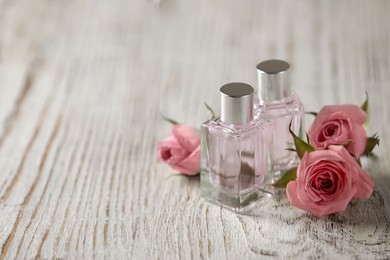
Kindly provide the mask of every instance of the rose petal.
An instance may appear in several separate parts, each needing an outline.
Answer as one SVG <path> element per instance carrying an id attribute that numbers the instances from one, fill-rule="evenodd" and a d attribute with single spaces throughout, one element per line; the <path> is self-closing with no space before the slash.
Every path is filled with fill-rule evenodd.
<path id="1" fill-rule="evenodd" d="M 319 210 L 318 214 L 322 216 L 329 215 L 335 213 L 344 211 L 347 207 L 353 196 L 352 194 L 354 194 L 356 189 L 354 189 L 349 192 L 346 192 L 342 194 L 338 194 L 337 200 L 335 199 L 322 206 L 317 209 Z"/>
<path id="2" fill-rule="evenodd" d="M 375 185 L 374 181 L 371 178 L 367 173 L 363 171 L 365 173 L 360 173 L 360 182 L 359 180 L 356 184 L 357 188 L 357 191 L 354 197 L 354 198 L 363 199 L 368 199 L 371 195 L 374 189 Z"/>
<path id="3" fill-rule="evenodd" d="M 297 192 L 298 187 L 297 186 L 297 182 L 295 181 L 291 181 L 287 183 L 286 192 L 289 200 L 292 205 L 303 210 L 307 210 L 305 206 L 298 197 Z"/>
<path id="4" fill-rule="evenodd" d="M 287 185 L 286 192 L 289 200 L 292 205 L 298 208 L 308 212 L 318 217 L 320 217 L 331 214 L 331 213 L 327 212 L 329 211 L 329 206 L 312 203 L 311 201 L 303 201 L 299 198 L 298 193 L 298 186 L 296 181 L 290 181 Z"/>
<path id="5" fill-rule="evenodd" d="M 177 140 L 180 145 L 188 151 L 191 152 L 195 150 L 200 144 L 200 133 L 194 128 L 189 126 L 183 125 L 177 125 L 172 128 L 172 133 L 173 135 Z"/>
<path id="6" fill-rule="evenodd" d="M 360 157 L 364 152 L 367 141 L 367 133 L 364 127 L 355 123 L 355 124 L 351 129 L 351 136 L 354 138 L 348 147 L 347 150 L 357 157 Z M 351 125 L 354 122 L 350 122 Z"/>
<path id="7" fill-rule="evenodd" d="M 182 148 L 171 148 L 170 152 L 171 154 L 171 156 L 166 162 L 170 164 L 176 164 L 180 162 L 185 159 L 189 155 L 188 151 Z"/>
<path id="8" fill-rule="evenodd" d="M 190 155 L 180 162 L 177 163 L 173 165 L 171 165 L 172 168 L 186 175 L 196 175 L 200 170 L 200 147 L 198 146 Z"/>
<path id="9" fill-rule="evenodd" d="M 168 149 L 169 151 L 173 148 L 180 148 L 180 146 L 177 141 L 175 137 L 171 136 L 159 142 L 157 146 L 157 150 L 158 157 L 161 161 L 165 161 L 169 159 L 170 159 L 170 157 L 168 158 L 165 156 Z"/>
<path id="10" fill-rule="evenodd" d="M 349 118 L 361 125 L 363 125 L 366 119 L 366 113 L 358 106 L 354 104 L 344 104 L 340 105 L 334 105 L 324 106 L 320 111 L 318 114 L 322 114 L 325 116 L 329 116 L 330 121 L 331 120 L 336 119 L 342 119 Z"/>
<path id="11" fill-rule="evenodd" d="M 372 193 L 375 186 L 374 182 L 371 178 L 360 166 L 344 147 L 340 146 L 331 146 L 328 148 L 332 150 L 338 152 L 350 166 L 352 170 L 348 173 L 350 174 L 354 184 L 356 188 L 356 193 L 353 198 L 362 198 L 366 199 L 370 197 Z"/>

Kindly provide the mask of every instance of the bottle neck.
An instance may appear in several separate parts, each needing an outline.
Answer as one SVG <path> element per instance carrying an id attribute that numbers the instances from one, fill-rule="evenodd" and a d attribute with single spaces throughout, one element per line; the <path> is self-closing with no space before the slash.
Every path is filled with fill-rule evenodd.
<path id="1" fill-rule="evenodd" d="M 296 94 L 292 93 L 288 96 L 279 98 L 280 99 L 263 99 L 259 93 L 256 97 L 257 104 L 258 102 L 260 105 L 269 104 L 277 104 L 288 103 L 294 101 L 295 97 L 295 95 Z"/>

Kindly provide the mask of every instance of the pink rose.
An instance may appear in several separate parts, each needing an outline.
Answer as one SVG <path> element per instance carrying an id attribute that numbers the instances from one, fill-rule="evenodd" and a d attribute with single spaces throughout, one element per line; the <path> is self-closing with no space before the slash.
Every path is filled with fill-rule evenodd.
<path id="1" fill-rule="evenodd" d="M 320 150 L 326 149 L 331 145 L 340 145 L 349 144 L 347 150 L 352 154 L 357 157 L 361 156 L 364 152 L 367 141 L 367 133 L 363 126 L 366 119 L 366 114 L 359 106 L 346 104 L 347 105 L 336 105 L 326 106 L 322 108 L 316 117 L 308 132 L 310 138 L 310 142 L 313 147 Z"/>
<path id="2" fill-rule="evenodd" d="M 373 181 L 343 146 L 329 146 L 329 150 L 319 150 L 304 154 L 297 171 L 297 180 L 288 182 L 287 189 L 287 194 L 290 201 L 294 206 L 309 212 L 319 217 L 342 211 L 344 211 L 352 198 L 369 198 L 375 185 Z"/>
<path id="3" fill-rule="evenodd" d="M 171 167 L 176 170 L 184 174 L 189 175 L 193 175 L 197 174 L 200 170 L 200 136 L 199 132 L 195 129 L 189 126 L 183 125 L 175 125 L 172 129 L 172 136 L 162 141 L 158 145 L 158 158 L 162 161 L 166 163 Z"/>

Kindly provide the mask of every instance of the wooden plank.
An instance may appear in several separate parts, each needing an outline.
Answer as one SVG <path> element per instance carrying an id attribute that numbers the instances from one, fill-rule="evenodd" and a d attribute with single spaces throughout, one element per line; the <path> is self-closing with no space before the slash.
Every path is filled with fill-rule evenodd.
<path id="1" fill-rule="evenodd" d="M 388 173 L 390 166 L 390 131 L 388 98 L 390 94 L 390 3 L 386 1 L 239 1 L 121 1 L 88 0 L 58 1 L 31 0 L 27 1 L 0 1 L 0 234 L 1 258 L 10 259 L 36 258 L 197 259 L 256 259 L 260 257 L 295 258 L 390 258 L 390 180 Z M 318 219 L 290 206 L 284 194 L 276 196 L 274 201 L 248 215 L 238 215 L 207 203 L 199 196 L 199 178 L 179 176 L 156 159 L 156 143 L 169 134 L 169 125 L 161 119 L 160 112 L 181 122 L 197 126 L 209 116 L 202 102 L 206 102 L 218 111 L 218 87 L 227 82 L 240 80 L 256 86 L 255 64 L 267 58 L 287 59 L 292 65 L 292 83 L 308 111 L 318 110 L 323 105 L 333 103 L 362 103 L 367 90 L 372 106 L 370 133 L 378 132 L 381 138 L 377 160 L 369 160 L 365 166 L 377 184 L 372 197 L 366 201 L 353 201 L 344 213 Z M 307 127 L 312 120 L 307 116 Z"/>

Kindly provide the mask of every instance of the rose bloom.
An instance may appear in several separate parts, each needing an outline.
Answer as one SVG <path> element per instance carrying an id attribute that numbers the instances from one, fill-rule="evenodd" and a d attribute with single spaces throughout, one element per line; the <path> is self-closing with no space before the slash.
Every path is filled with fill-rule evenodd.
<path id="1" fill-rule="evenodd" d="M 200 170 L 200 136 L 199 131 L 189 126 L 183 125 L 175 125 L 172 129 L 172 136 L 162 141 L 158 145 L 158 158 L 162 161 L 166 163 L 171 167 L 176 170 L 186 175 L 193 175 L 197 174 Z"/>
<path id="2" fill-rule="evenodd" d="M 297 180 L 288 182 L 287 189 L 287 194 L 290 201 L 294 206 L 309 212 L 319 217 L 338 212 L 344 211 L 352 198 L 360 198 L 365 199 L 369 198 L 375 185 L 373 181 L 363 169 L 358 164 L 346 149 L 342 146 L 329 146 L 329 150 L 319 150 L 308 153 L 305 153 L 297 169 Z"/>
<path id="3" fill-rule="evenodd" d="M 359 106 L 346 104 L 347 105 L 336 105 L 326 106 L 322 108 L 316 117 L 308 132 L 311 145 L 318 150 L 327 149 L 329 145 L 341 145 L 348 144 L 347 150 L 352 154 L 357 157 L 361 156 L 364 152 L 367 141 L 367 133 L 363 126 L 366 119 L 366 114 Z"/>

